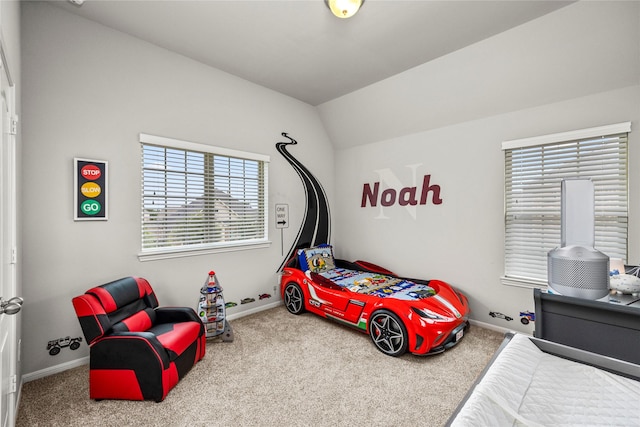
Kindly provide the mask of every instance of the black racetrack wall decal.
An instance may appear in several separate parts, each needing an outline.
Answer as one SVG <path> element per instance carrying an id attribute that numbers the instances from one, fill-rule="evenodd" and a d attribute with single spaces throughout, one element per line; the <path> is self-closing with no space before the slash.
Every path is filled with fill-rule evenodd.
<path id="1" fill-rule="evenodd" d="M 303 184 L 306 196 L 304 217 L 296 238 L 281 264 L 278 271 L 282 270 L 283 266 L 291 257 L 297 249 L 312 247 L 324 243 L 329 244 L 331 228 L 330 219 L 330 211 L 326 195 L 323 188 L 319 182 L 302 163 L 289 153 L 287 147 L 298 144 L 296 140 L 291 137 L 285 132 L 281 134 L 289 141 L 276 143 L 276 149 L 289 163 L 297 173 Z"/>

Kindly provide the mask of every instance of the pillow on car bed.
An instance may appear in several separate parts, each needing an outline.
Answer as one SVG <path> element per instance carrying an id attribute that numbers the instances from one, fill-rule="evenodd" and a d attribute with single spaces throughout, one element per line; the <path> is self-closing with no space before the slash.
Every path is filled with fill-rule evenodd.
<path id="1" fill-rule="evenodd" d="M 319 273 L 331 270 L 335 268 L 335 264 L 332 247 L 331 245 L 322 245 L 312 248 L 302 249 L 298 251 L 298 258 L 301 270 L 306 271 L 308 270 L 317 273 Z"/>

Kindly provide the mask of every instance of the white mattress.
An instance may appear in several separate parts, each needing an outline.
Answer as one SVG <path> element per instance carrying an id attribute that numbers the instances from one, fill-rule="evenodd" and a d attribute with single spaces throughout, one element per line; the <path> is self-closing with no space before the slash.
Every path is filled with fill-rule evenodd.
<path id="1" fill-rule="evenodd" d="M 475 389 L 451 424 L 456 427 L 547 426 L 640 426 L 640 382 L 586 365 L 561 358 L 543 352 L 525 336 L 516 334 L 502 351 Z"/>

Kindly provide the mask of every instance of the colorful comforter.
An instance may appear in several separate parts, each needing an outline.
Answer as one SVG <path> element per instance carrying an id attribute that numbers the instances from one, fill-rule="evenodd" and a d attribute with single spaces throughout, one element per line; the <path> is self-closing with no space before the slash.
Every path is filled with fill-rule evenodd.
<path id="1" fill-rule="evenodd" d="M 374 273 L 347 269 L 343 268 L 334 268 L 334 269 L 320 273 L 324 277 L 330 280 L 340 286 L 357 293 L 373 295 L 380 297 L 392 297 L 397 299 L 410 300 L 420 299 L 430 297 L 436 294 L 436 290 L 426 285 L 420 284 L 407 280 Z"/>

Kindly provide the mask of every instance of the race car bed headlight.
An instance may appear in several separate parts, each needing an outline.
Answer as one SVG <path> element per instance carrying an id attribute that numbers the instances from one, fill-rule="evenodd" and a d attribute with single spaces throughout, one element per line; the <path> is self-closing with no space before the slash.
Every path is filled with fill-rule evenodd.
<path id="1" fill-rule="evenodd" d="M 437 321 L 448 321 L 452 320 L 451 318 L 440 315 L 432 311 L 425 308 L 420 309 L 418 308 L 412 307 L 412 310 L 421 317 L 423 318 L 432 320 Z"/>

